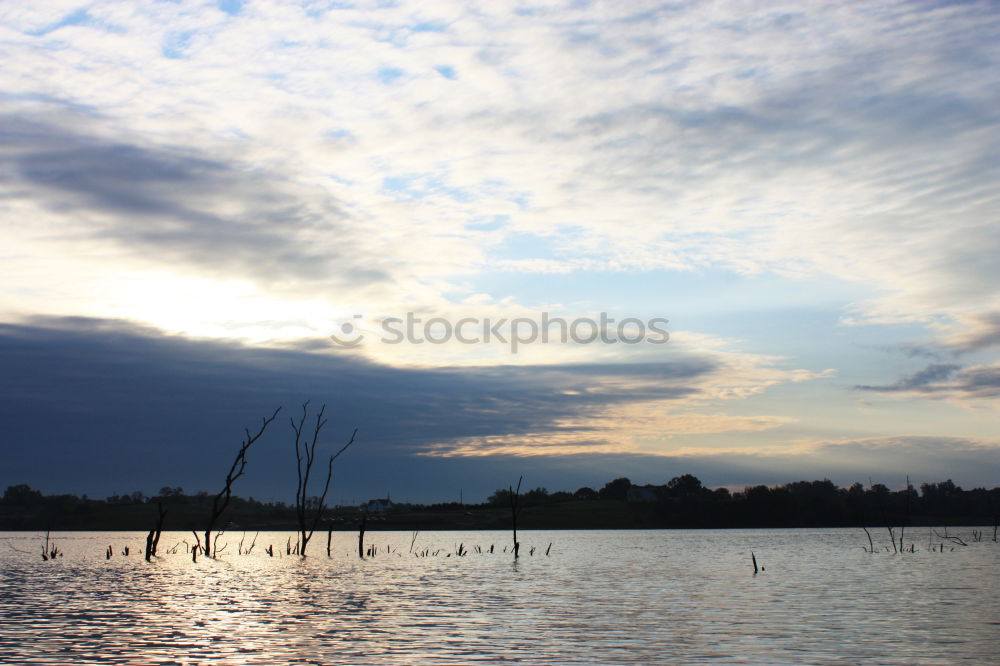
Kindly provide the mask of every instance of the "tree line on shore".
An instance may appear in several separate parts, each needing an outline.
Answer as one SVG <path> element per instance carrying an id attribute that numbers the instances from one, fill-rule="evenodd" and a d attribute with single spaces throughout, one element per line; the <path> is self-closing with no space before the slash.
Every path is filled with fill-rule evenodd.
<path id="1" fill-rule="evenodd" d="M 695 476 L 685 473 L 662 485 L 637 485 L 623 477 L 609 482 L 599 489 L 583 487 L 571 493 L 565 491 L 550 493 L 543 487 L 523 492 L 521 501 L 528 507 L 571 500 L 589 500 L 627 502 L 634 512 L 644 514 L 653 521 L 678 526 L 853 526 L 895 524 L 943 524 L 954 521 L 995 522 L 1000 511 L 1000 488 L 963 490 L 951 480 L 920 484 L 919 489 L 907 481 L 905 488 L 894 491 L 880 483 L 855 483 L 848 487 L 838 487 L 831 480 L 798 481 L 775 486 L 757 485 L 733 492 L 724 487 L 709 489 Z M 498 507 L 507 503 L 507 490 L 501 489 L 489 497 L 488 503 Z"/>
<path id="2" fill-rule="evenodd" d="M 541 520 L 547 526 L 559 526 L 561 510 L 576 505 L 591 506 L 604 512 L 610 522 L 622 526 L 731 527 L 994 524 L 1000 511 L 1000 488 L 964 490 L 950 480 L 908 486 L 895 491 L 880 483 L 839 487 L 829 480 L 799 481 L 776 486 L 754 485 L 737 491 L 705 487 L 699 479 L 687 473 L 660 485 L 636 485 L 626 478 L 614 479 L 598 489 L 583 487 L 573 491 L 550 492 L 543 487 L 521 492 L 518 499 L 525 512 L 525 525 Z M 67 494 L 46 496 L 22 483 L 7 488 L 0 500 L 0 529 L 41 529 L 91 525 L 108 529 L 131 528 L 133 522 L 148 521 L 148 504 L 167 507 L 173 516 L 171 529 L 189 529 L 212 504 L 214 497 L 205 491 L 186 495 L 181 487 L 164 487 L 151 498 L 138 491 L 101 500 Z M 231 496 L 226 520 L 265 526 L 271 529 L 297 529 L 301 512 L 318 506 L 322 498 L 297 496 L 295 505 Z M 390 524 L 395 516 L 420 514 L 433 524 L 436 514 L 447 528 L 447 515 L 466 516 L 471 512 L 498 512 L 509 507 L 511 488 L 497 490 L 483 504 L 440 503 L 431 505 L 395 503 L 385 517 Z M 330 511 L 324 520 L 343 520 L 352 524 L 350 516 L 361 511 L 351 506 Z"/>

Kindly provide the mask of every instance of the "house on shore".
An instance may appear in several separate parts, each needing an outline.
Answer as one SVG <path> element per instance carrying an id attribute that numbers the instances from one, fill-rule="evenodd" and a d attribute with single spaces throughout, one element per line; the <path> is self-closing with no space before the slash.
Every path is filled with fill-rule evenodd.
<path id="1" fill-rule="evenodd" d="M 383 514 L 394 506 L 390 498 L 379 498 L 377 499 L 372 499 L 361 505 L 361 509 L 366 512 L 372 514 Z"/>

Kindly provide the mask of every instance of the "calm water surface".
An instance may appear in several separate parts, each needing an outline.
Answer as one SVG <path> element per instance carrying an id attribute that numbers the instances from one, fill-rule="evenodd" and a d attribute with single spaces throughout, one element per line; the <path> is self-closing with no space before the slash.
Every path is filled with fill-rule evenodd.
<path id="1" fill-rule="evenodd" d="M 410 554 L 411 533 L 373 532 L 365 538 L 381 550 L 375 558 L 358 560 L 355 535 L 335 532 L 332 558 L 325 555 L 325 534 L 316 533 L 307 558 L 280 556 L 289 533 L 260 533 L 252 555 L 235 554 L 241 533 L 229 532 L 219 540 L 229 544 L 218 560 L 191 561 L 182 544 L 176 554 L 163 554 L 190 533 L 163 533 L 160 558 L 147 564 L 137 552 L 144 544 L 144 534 L 127 532 L 56 533 L 53 538 L 66 555 L 46 563 L 38 556 L 44 536 L 37 533 L 0 533 L 0 662 L 21 664 L 136 663 L 463 663 L 486 662 L 579 663 L 1000 663 L 1000 545 L 989 540 L 930 553 L 927 529 L 906 531 L 919 552 L 903 555 L 865 553 L 866 538 L 861 530 L 595 531 L 523 531 L 523 557 L 516 563 L 500 549 L 510 541 L 507 532 L 422 532 L 413 549 L 439 552 L 423 559 Z M 751 547 L 765 570 L 755 577 L 749 557 Z M 971 542 L 971 527 L 950 531 Z M 471 554 L 451 557 L 461 542 Z M 110 561 L 103 554 L 109 544 L 117 551 Z M 495 554 L 474 552 L 495 543 Z M 263 551 L 274 543 L 275 558 Z"/>

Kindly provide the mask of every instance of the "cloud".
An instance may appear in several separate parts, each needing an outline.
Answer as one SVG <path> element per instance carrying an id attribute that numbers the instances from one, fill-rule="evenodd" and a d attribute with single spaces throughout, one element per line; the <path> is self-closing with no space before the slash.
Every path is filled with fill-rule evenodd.
<path id="1" fill-rule="evenodd" d="M 956 364 L 931 364 L 924 369 L 893 384 L 881 386 L 870 386 L 864 385 L 853 387 L 857 390 L 881 393 L 898 393 L 913 396 L 923 396 L 935 398 L 947 398 L 971 401 L 991 401 L 1000 397 L 1000 362 L 989 365 L 978 365 L 966 367 Z"/>
<path id="2" fill-rule="evenodd" d="M 1000 397 L 1000 364 L 976 366 L 965 369 L 956 377 L 955 389 L 970 398 L 981 399 L 992 399 Z"/>
<path id="3" fill-rule="evenodd" d="M 862 475 L 867 470 L 879 470 L 883 483 L 890 472 L 894 474 L 897 485 L 904 474 L 911 474 L 925 480 L 951 478 L 964 476 L 977 478 L 974 483 L 992 486 L 1000 467 L 1000 441 L 995 438 L 978 438 L 911 435 L 890 436 L 837 441 L 814 442 L 801 449 L 802 454 Z"/>
<path id="4" fill-rule="evenodd" d="M 881 350 L 891 353 L 899 353 L 904 355 L 909 358 L 925 358 L 940 361 L 945 356 L 950 354 L 940 345 L 929 344 L 907 343 L 898 343 L 896 344 L 880 347 Z"/>
<path id="5" fill-rule="evenodd" d="M 871 296 L 857 303 L 849 321 L 925 321 L 996 309 L 995 255 L 1000 243 L 992 221 L 998 164 L 995 71 L 996 11 L 988 5 L 863 5 L 773 3 L 758 11 L 684 3 L 602 8 L 554 5 L 530 13 L 492 5 L 364 3 L 331 11 L 280 5 L 246 5 L 235 21 L 214 6 L 161 4 L 132 8 L 98 2 L 87 6 L 87 22 L 32 35 L 65 19 L 76 7 L 7 11 L 3 88 L 19 95 L 49 95 L 96 110 L 115 131 L 141 137 L 137 150 L 172 145 L 172 157 L 124 153 L 122 169 L 69 180 L 58 191 L 67 196 L 85 185 L 93 204 L 158 213 L 144 230 L 113 224 L 108 237 L 141 248 L 163 247 L 162 261 L 191 260 L 202 270 L 251 270 L 250 256 L 258 256 L 260 279 L 349 273 L 363 280 L 389 276 L 399 301 L 411 296 L 421 281 L 438 301 L 464 277 L 501 267 L 522 272 L 693 270 L 712 268 L 790 276 L 827 275 L 863 285 Z M 162 220 L 163 186 L 150 180 L 183 168 L 226 191 L 208 198 L 197 187 Z M 525 231 L 551 239 L 554 257 L 520 258 L 504 254 L 505 238 Z M 381 184 L 400 177 L 438 185 L 415 196 L 389 197 Z M 157 47 L 175 34 L 190 34 L 180 60 L 165 58 Z M 497 215 L 510 218 L 501 230 L 471 231 L 467 224 Z M 114 187 L 105 181 L 133 163 L 141 174 Z M 69 156 L 68 169 L 92 165 L 99 154 Z M 246 209 L 224 215 L 219 199 L 247 202 Z M 35 168 L 58 174 L 55 163 L 42 159 Z M 377 72 L 401 72 L 387 86 Z M 380 239 L 373 249 L 359 227 Z M 223 159 L 204 155 L 226 145 Z M 456 78 L 439 75 L 444 62 Z M 212 253 L 212 242 L 232 251 Z"/>
<path id="6" fill-rule="evenodd" d="M 652 405 L 628 405 L 626 409 L 617 411 L 612 418 L 591 418 L 584 421 L 558 423 L 560 429 L 546 432 L 527 432 L 458 439 L 448 443 L 434 444 L 424 448 L 417 455 L 437 458 L 510 456 L 527 458 L 587 454 L 639 454 L 655 457 L 667 457 L 673 459 L 695 455 L 718 455 L 728 452 L 716 449 L 689 447 L 679 448 L 673 447 L 658 451 L 649 447 L 637 447 L 634 442 L 620 437 L 624 433 L 658 439 L 668 439 L 678 435 L 697 435 L 752 432 L 771 430 L 796 421 L 790 417 L 764 416 L 744 417 L 722 414 L 680 413 L 663 415 L 664 405 L 658 402 Z M 651 414 L 654 410 L 658 412 L 655 417 Z"/>
<path id="7" fill-rule="evenodd" d="M 493 366 L 460 368 L 393 368 L 348 355 L 253 347 L 233 341 L 196 340 L 125 322 L 82 318 L 39 318 L 29 324 L 0 324 L 0 410 L 5 426 L 1 484 L 42 477 L 67 481 L 79 472 L 84 479 L 141 479 L 147 485 L 171 482 L 171 474 L 186 483 L 209 483 L 205 470 L 222 464 L 230 452 L 225 443 L 251 422 L 280 405 L 291 408 L 306 399 L 330 405 L 330 436 L 360 427 L 367 459 L 394 470 L 383 474 L 403 475 L 408 460 L 430 456 L 443 458 L 531 456 L 552 458 L 574 454 L 667 454 L 662 443 L 672 437 L 695 438 L 711 433 L 763 431 L 791 422 L 786 416 L 728 416 L 718 401 L 717 382 L 734 382 L 730 367 L 713 358 L 692 356 L 662 363 L 602 365 Z M 260 453 L 265 466 L 282 464 L 280 450 Z"/>
<path id="8" fill-rule="evenodd" d="M 858 390 L 877 392 L 889 392 L 918 391 L 927 389 L 929 385 L 935 384 L 947 379 L 956 373 L 963 366 L 956 364 L 935 363 L 914 374 L 899 380 L 893 384 L 881 386 L 860 385 L 853 387 Z"/>
<path id="9" fill-rule="evenodd" d="M 953 335 L 945 340 L 946 345 L 960 352 L 969 352 L 985 350 L 1000 345 L 1000 311 L 993 311 L 980 313 L 966 318 L 964 322 L 968 328 L 964 331 Z"/>
<path id="10" fill-rule="evenodd" d="M 3 184 L 9 198 L 39 201 L 63 218 L 64 244 L 107 240 L 139 257 L 169 265 L 186 266 L 203 274 L 269 283 L 293 280 L 306 283 L 363 284 L 388 278 L 375 259 L 361 250 L 364 242 L 355 225 L 330 196 L 298 188 L 279 175 L 239 169 L 234 162 L 210 158 L 194 150 L 144 146 L 67 129 L 64 125 L 93 126 L 94 119 L 68 112 L 59 121 L 43 122 L 12 114 L 0 118 L 5 130 L 0 139 L 0 157 L 8 175 Z"/>
<path id="11" fill-rule="evenodd" d="M 639 481 L 663 482 L 684 469 L 718 485 L 812 478 L 817 468 L 846 483 L 870 475 L 882 478 L 904 469 L 934 481 L 949 476 L 967 483 L 985 483 L 996 470 L 996 442 L 958 437 L 887 437 L 846 441 L 784 442 L 776 430 L 789 422 L 788 418 L 762 415 L 743 417 L 703 407 L 724 405 L 711 399 L 719 366 L 709 358 L 640 366 L 497 367 L 420 369 L 391 368 L 352 357 L 252 347 L 233 342 L 188 339 L 126 322 L 73 318 L 36 320 L 33 325 L 0 325 L 0 415 L 5 425 L 0 458 L 0 485 L 25 482 L 52 491 L 112 493 L 180 484 L 190 489 L 215 487 L 243 429 L 280 405 L 291 411 L 305 399 L 327 404 L 331 420 L 321 447 L 333 447 L 356 426 L 361 430 L 359 444 L 337 469 L 336 493 L 350 497 L 392 488 L 394 497 L 441 499 L 441 488 L 462 479 L 468 496 L 487 493 L 521 472 L 549 487 L 573 487 L 626 474 Z M 293 476 L 282 418 L 252 455 L 250 474 L 240 492 L 286 499 Z M 775 432 L 772 447 L 697 448 L 698 437 L 729 432 L 736 443 L 744 432 Z M 676 437 L 676 448 L 649 447 L 643 436 Z"/>

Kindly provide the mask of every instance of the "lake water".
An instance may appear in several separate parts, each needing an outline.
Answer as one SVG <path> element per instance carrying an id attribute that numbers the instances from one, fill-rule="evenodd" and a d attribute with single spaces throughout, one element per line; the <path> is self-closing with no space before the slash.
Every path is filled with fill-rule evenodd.
<path id="1" fill-rule="evenodd" d="M 753 530 L 522 531 L 522 558 L 516 563 L 501 549 L 511 540 L 508 532 L 419 532 L 413 550 L 432 549 L 431 557 L 410 554 L 411 533 L 369 532 L 365 541 L 379 546 L 378 556 L 359 561 L 355 534 L 334 533 L 334 553 L 327 559 L 325 533 L 314 536 L 308 559 L 283 555 L 288 533 L 261 533 L 251 555 L 235 554 L 241 533 L 227 532 L 218 543 L 229 543 L 219 559 L 191 561 L 181 544 L 176 555 L 164 553 L 191 533 L 163 533 L 160 558 L 149 564 L 137 552 L 144 544 L 144 533 L 57 533 L 52 536 L 65 556 L 45 563 L 39 556 L 44 534 L 0 532 L 0 662 L 21 664 L 138 663 L 463 663 L 488 662 L 579 663 L 1000 663 L 1000 548 L 988 527 L 983 542 L 972 542 L 972 528 L 950 529 L 970 544 L 928 551 L 928 529 L 912 528 L 905 533 L 918 552 L 904 555 L 866 553 L 867 537 L 859 529 Z M 765 571 L 753 575 L 751 547 Z M 472 553 L 446 557 L 461 545 Z M 872 536 L 888 545 L 884 529 Z M 474 551 L 495 544 L 493 555 Z M 275 558 L 263 551 L 274 543 Z M 105 560 L 108 544 L 117 552 Z M 132 555 L 119 554 L 127 544 Z"/>

